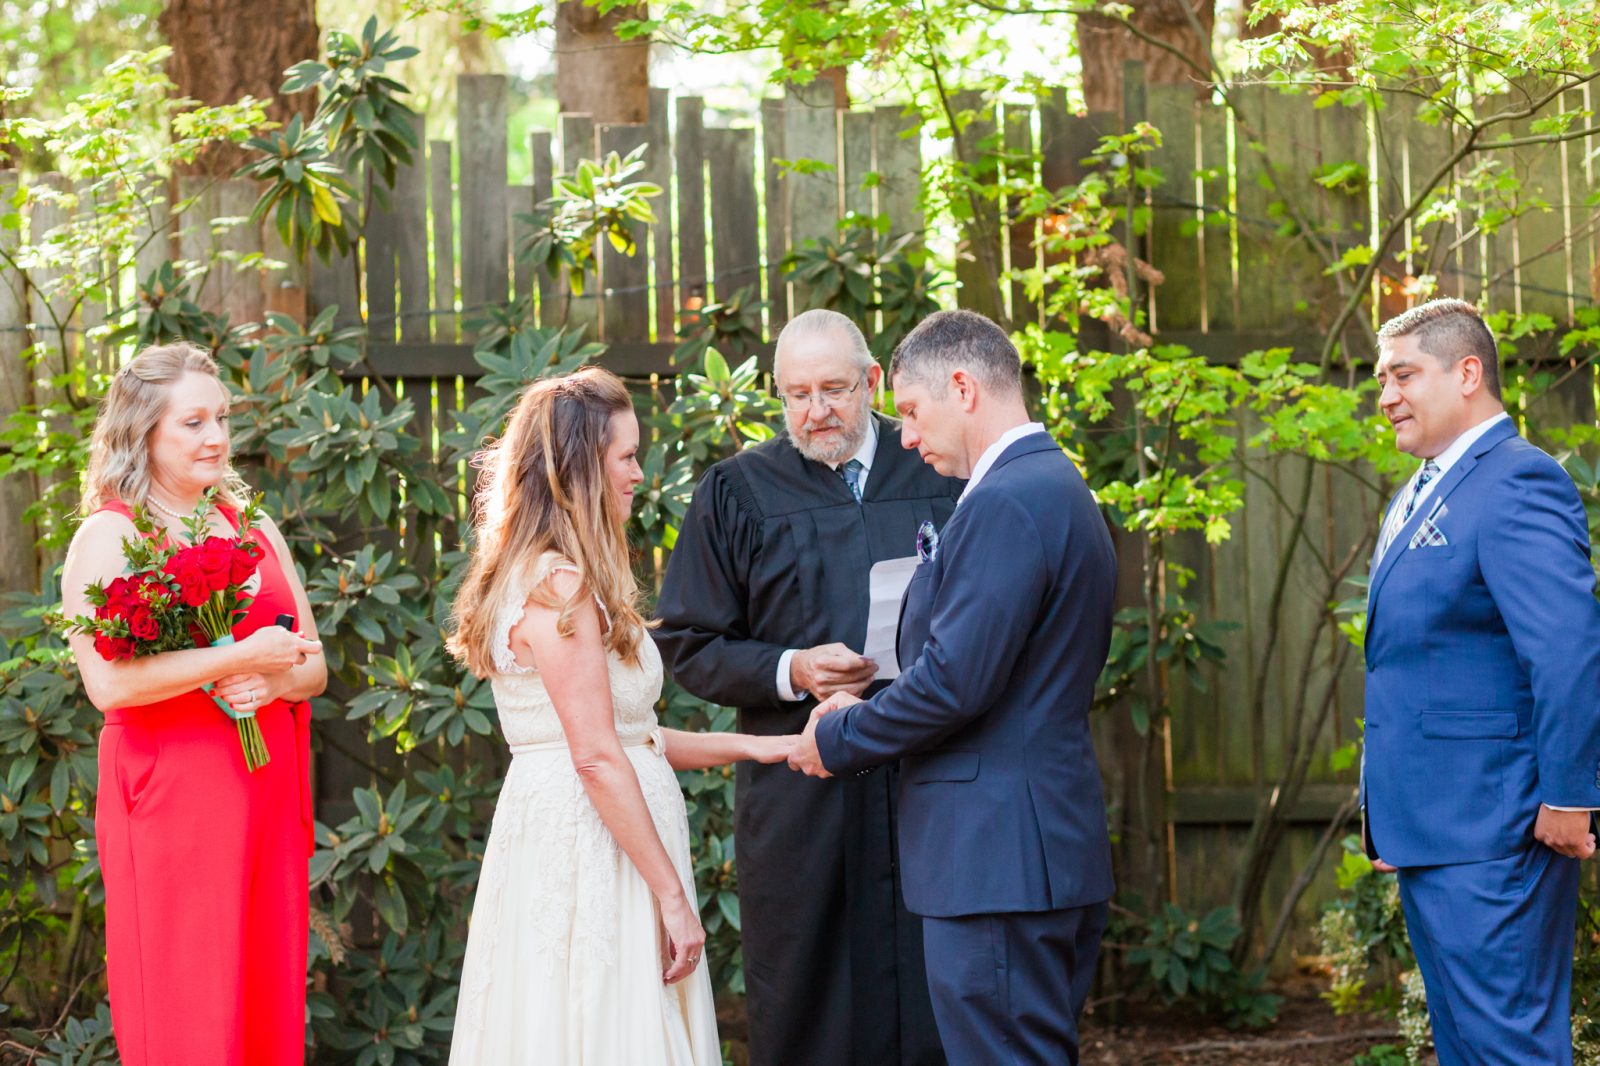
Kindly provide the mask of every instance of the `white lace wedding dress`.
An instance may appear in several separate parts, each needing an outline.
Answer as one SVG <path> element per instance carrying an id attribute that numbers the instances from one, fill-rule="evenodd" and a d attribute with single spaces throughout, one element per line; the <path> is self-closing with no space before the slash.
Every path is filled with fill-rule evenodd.
<path id="1" fill-rule="evenodd" d="M 652 892 L 599 818 L 575 772 L 554 707 L 536 670 L 515 664 L 508 635 L 523 613 L 520 600 L 497 621 L 492 686 L 503 731 L 514 755 L 495 811 L 471 918 L 450 1058 L 450 1066 L 721 1066 L 711 986 L 704 962 L 689 977 L 671 986 L 663 983 L 665 941 Z M 640 645 L 640 665 L 628 666 L 612 653 L 609 664 L 615 727 L 641 786 L 658 833 L 692 901 L 696 898 L 684 800 L 664 753 L 655 711 L 663 670 L 652 640 Z M 535 583 L 554 568 L 572 568 L 546 556 L 531 575 Z"/>

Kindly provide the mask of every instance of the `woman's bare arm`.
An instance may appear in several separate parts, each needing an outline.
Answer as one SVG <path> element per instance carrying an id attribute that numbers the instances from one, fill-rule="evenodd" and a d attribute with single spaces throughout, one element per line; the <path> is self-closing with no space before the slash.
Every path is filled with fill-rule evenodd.
<path id="1" fill-rule="evenodd" d="M 568 638 L 556 632 L 560 612 L 528 600 L 523 617 L 511 634 L 512 650 L 520 661 L 537 664 L 562 726 L 574 766 L 587 795 L 605 825 L 656 897 L 675 954 L 663 977 L 670 983 L 688 975 L 694 968 L 705 938 L 698 916 L 656 830 L 632 764 L 626 755 L 616 733 L 607 657 L 598 610 L 591 600 L 583 603 L 574 614 L 574 633 Z M 559 570 L 548 578 L 561 603 L 579 591 L 579 577 Z"/>
<path id="2" fill-rule="evenodd" d="M 92 636 L 74 634 L 68 638 L 89 699 L 100 710 L 147 705 L 172 698 L 231 674 L 271 668 L 304 654 L 320 658 L 320 644 L 272 627 L 234 645 L 180 650 L 118 662 L 104 660 L 94 648 Z M 62 608 L 65 616 L 92 615 L 94 610 L 87 597 L 87 585 L 98 581 L 104 585 L 127 571 L 121 540 L 139 535 L 130 519 L 113 512 L 101 512 L 87 518 L 73 538 L 62 574 Z"/>
<path id="3" fill-rule="evenodd" d="M 774 763 L 786 760 L 797 739 L 797 735 L 765 736 L 735 733 L 664 730 L 667 759 L 675 770 L 698 770 L 743 760 L 752 760 L 762 763 Z"/>

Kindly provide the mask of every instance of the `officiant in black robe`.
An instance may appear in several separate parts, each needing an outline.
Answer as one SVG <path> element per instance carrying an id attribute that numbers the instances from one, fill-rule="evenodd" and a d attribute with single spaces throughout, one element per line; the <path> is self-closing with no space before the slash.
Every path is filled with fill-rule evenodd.
<path id="1" fill-rule="evenodd" d="M 942 477 L 901 446 L 898 424 L 870 410 L 881 374 L 855 324 L 834 311 L 809 311 L 792 320 L 779 337 L 774 370 L 789 432 L 713 466 L 699 483 L 670 559 L 658 605 L 655 638 L 676 681 L 699 698 L 739 708 L 739 730 L 768 736 L 801 732 L 816 701 L 834 691 L 875 692 L 875 666 L 862 658 L 869 608 L 869 570 L 875 562 L 915 555 L 918 529 L 926 521 L 941 529 L 953 510 L 963 482 Z M 944 1063 L 927 990 L 920 921 L 903 908 L 896 867 L 895 814 L 898 768 L 886 767 L 844 780 L 810 780 L 778 765 L 738 764 L 736 787 L 736 846 L 752 1066 L 930 1066 Z"/>

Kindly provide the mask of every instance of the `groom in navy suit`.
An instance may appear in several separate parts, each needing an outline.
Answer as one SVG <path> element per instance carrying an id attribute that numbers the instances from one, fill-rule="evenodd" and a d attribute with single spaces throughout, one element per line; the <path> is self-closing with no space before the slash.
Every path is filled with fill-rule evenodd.
<path id="1" fill-rule="evenodd" d="M 1425 461 L 1390 503 L 1372 562 L 1365 643 L 1367 674 L 1362 803 L 1368 852 L 1379 870 L 1397 873 L 1408 931 L 1424 981 L 1440 1066 L 1572 1063 L 1569 1001 L 1579 862 L 1595 852 L 1589 810 L 1600 806 L 1600 620 L 1584 507 L 1571 479 L 1552 458 L 1520 437 L 1500 403 L 1495 341 L 1474 307 L 1458 300 L 1438 300 L 1402 314 L 1379 331 L 1380 407 L 1395 429 L 1397 448 Z"/>
<path id="2" fill-rule="evenodd" d="M 853 773 L 902 760 L 899 842 L 904 900 L 923 920 L 925 960 L 939 1034 L 952 1064 L 1077 1064 L 1077 1017 L 1087 998 L 1113 889 L 1106 815 L 1088 720 L 1095 681 L 1106 659 L 1112 622 L 1116 559 L 1105 523 L 1081 475 L 1042 425 L 1028 420 L 1018 353 L 1001 328 L 979 314 L 958 311 L 934 313 L 902 340 L 890 367 L 903 444 L 944 475 L 969 481 L 942 533 L 922 537 L 922 556 L 903 601 L 899 679 L 864 703 L 842 692 L 816 708 L 789 764 L 814 776 Z"/>

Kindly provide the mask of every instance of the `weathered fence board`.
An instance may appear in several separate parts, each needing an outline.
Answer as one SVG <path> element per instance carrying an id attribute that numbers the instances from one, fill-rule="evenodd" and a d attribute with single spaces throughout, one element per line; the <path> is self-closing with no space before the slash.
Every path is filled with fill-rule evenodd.
<path id="1" fill-rule="evenodd" d="M 433 271 L 433 307 L 432 330 L 434 339 L 441 343 L 454 343 L 457 334 L 456 299 L 456 271 L 454 209 L 455 199 L 452 172 L 452 147 L 449 141 L 429 141 L 429 179 L 432 227 Z"/>
<path id="2" fill-rule="evenodd" d="M 608 341 L 644 341 L 649 339 L 650 308 L 649 295 L 650 233 L 642 229 L 638 234 L 637 245 L 630 254 L 619 252 L 607 242 L 600 243 L 600 268 L 602 303 L 602 338 Z M 614 152 L 624 157 L 647 143 L 648 129 L 643 125 L 621 124 L 602 124 L 598 129 L 600 155 L 604 156 Z M 647 153 L 665 152 L 666 145 L 647 147 Z"/>
<path id="3" fill-rule="evenodd" d="M 429 275 L 427 209 L 427 171 L 422 154 L 427 143 L 425 119 L 419 115 L 412 123 L 417 145 L 415 165 L 400 168 L 393 194 L 396 235 L 396 269 L 398 288 L 399 336 L 408 341 L 427 343 L 431 338 L 431 299 Z"/>
<path id="4" fill-rule="evenodd" d="M 705 130 L 705 141 L 709 158 L 712 243 L 712 266 L 716 299 L 723 302 L 743 288 L 759 285 L 760 258 L 754 165 L 754 131 L 747 128 Z"/>
<path id="5" fill-rule="evenodd" d="M 703 101 L 697 97 L 680 97 L 677 101 L 676 139 L 674 146 L 678 252 L 677 277 L 678 305 L 683 308 L 697 309 L 704 304 L 707 294 L 706 197 L 705 170 L 706 152 L 703 119 Z"/>
<path id="6" fill-rule="evenodd" d="M 458 117 L 459 143 L 472 145 L 470 158 L 463 152 L 460 177 L 460 216 L 463 238 L 460 265 L 460 293 L 463 312 L 469 320 L 486 307 L 506 301 L 509 289 L 509 257 L 507 223 L 507 124 L 506 78 L 502 75 L 463 75 L 458 82 Z"/>

